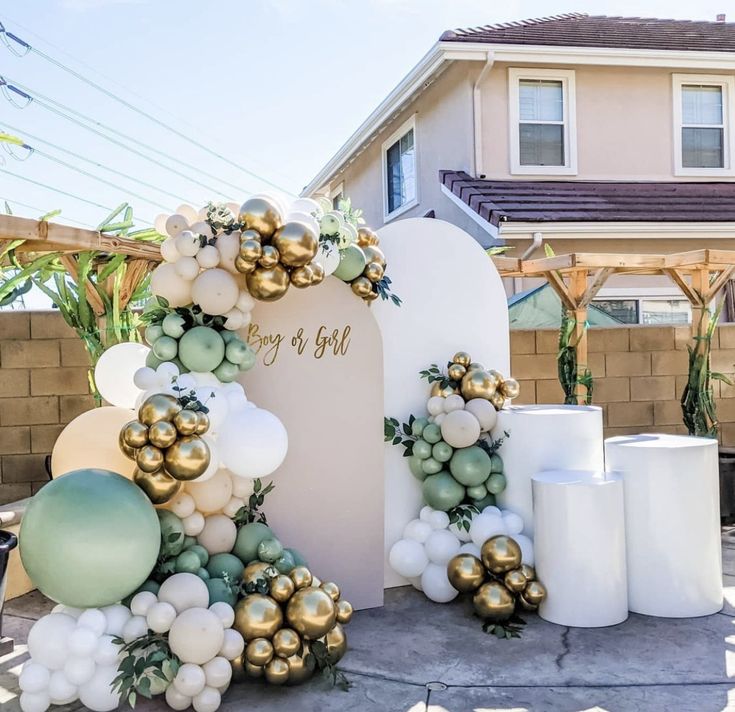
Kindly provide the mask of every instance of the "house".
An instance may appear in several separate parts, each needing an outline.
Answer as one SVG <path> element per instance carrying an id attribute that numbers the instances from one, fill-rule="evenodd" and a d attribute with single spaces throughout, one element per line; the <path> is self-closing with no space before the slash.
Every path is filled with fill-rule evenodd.
<path id="1" fill-rule="evenodd" d="M 661 253 L 703 248 L 735 249 L 735 23 L 691 21 L 595 16 L 577 13 L 445 32 L 412 71 L 394 89 L 304 189 L 303 195 L 349 196 L 375 228 L 397 219 L 431 214 L 464 228 L 483 245 L 507 243 L 513 256 L 544 256 L 542 243 L 549 243 L 556 252 L 610 252 Z M 625 323 L 681 322 L 690 319 L 688 300 L 664 277 L 627 277 L 612 278 L 598 296 L 597 305 Z M 535 286 L 530 279 L 508 282 L 509 295 Z"/>

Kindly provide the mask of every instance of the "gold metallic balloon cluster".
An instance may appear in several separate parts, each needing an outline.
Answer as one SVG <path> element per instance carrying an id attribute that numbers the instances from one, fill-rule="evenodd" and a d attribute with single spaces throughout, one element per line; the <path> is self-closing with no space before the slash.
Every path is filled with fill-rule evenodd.
<path id="1" fill-rule="evenodd" d="M 239 663 L 246 676 L 257 678 L 263 677 L 270 685 L 299 684 L 313 675 L 315 667 L 314 657 L 309 655 L 314 641 L 320 641 L 325 645 L 329 662 L 333 665 L 342 658 L 348 646 L 343 626 L 351 620 L 353 608 L 342 596 L 336 583 L 318 581 L 305 566 L 297 566 L 288 574 L 279 574 L 269 577 L 270 572 L 276 572 L 272 565 L 262 562 L 253 562 L 244 569 L 243 578 L 246 585 L 264 577 L 270 578 L 268 594 L 253 593 L 240 600 L 236 605 L 234 628 L 243 635 L 247 646 Z"/>
<path id="2" fill-rule="evenodd" d="M 379 239 L 376 233 L 368 227 L 359 227 L 357 245 L 362 251 L 365 257 L 365 266 L 361 275 L 352 280 L 350 284 L 353 292 L 364 300 L 370 302 L 378 298 L 378 293 L 374 286 L 383 278 L 386 267 L 386 259 L 379 247 Z"/>
<path id="3" fill-rule="evenodd" d="M 247 288 L 253 298 L 262 301 L 275 301 L 285 295 L 291 285 L 298 288 L 304 288 L 321 283 L 325 276 L 322 265 L 313 261 L 319 246 L 319 235 L 307 224 L 297 221 L 284 222 L 278 207 L 266 198 L 256 197 L 246 201 L 240 209 L 239 220 L 242 228 L 239 253 L 235 261 L 236 270 L 246 275 Z"/>
<path id="4" fill-rule="evenodd" d="M 459 554 L 450 560 L 447 567 L 448 578 L 453 587 L 462 593 L 473 593 L 473 604 L 475 611 L 480 618 L 493 623 L 500 623 L 509 619 L 514 615 L 517 604 L 527 611 L 535 611 L 546 596 L 546 589 L 541 582 L 537 581 L 534 568 L 521 563 L 522 557 L 520 546 L 509 536 L 499 535 L 486 540 L 481 549 L 481 560 L 469 553 Z"/>
<path id="5" fill-rule="evenodd" d="M 119 444 L 122 451 L 136 462 L 137 468 L 133 479 L 155 505 L 166 503 L 177 494 L 183 482 L 195 479 L 205 472 L 210 462 L 210 451 L 208 445 L 201 437 L 209 428 L 209 418 L 204 412 L 183 408 L 175 396 L 159 393 L 148 397 L 139 408 L 137 420 L 130 421 L 122 429 L 119 436 Z"/>
<path id="6" fill-rule="evenodd" d="M 518 381 L 512 378 L 506 378 L 498 371 L 485 368 L 483 364 L 472 361 L 471 356 L 465 352 L 457 352 L 447 367 L 447 375 L 449 382 L 435 381 L 432 386 L 431 395 L 447 396 L 453 394 L 461 394 L 465 401 L 478 398 L 490 401 L 497 410 L 502 409 L 506 399 L 514 399 L 519 395 L 520 389 Z"/>

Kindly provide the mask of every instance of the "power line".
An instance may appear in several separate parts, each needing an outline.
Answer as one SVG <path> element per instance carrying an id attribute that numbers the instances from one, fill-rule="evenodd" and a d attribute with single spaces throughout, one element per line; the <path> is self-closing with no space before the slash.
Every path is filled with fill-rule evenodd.
<path id="1" fill-rule="evenodd" d="M 50 211 L 9 198 L 0 197 L 0 199 L 5 203 L 11 204 L 26 208 L 35 212 L 42 216 L 47 214 Z M 88 223 L 69 217 L 64 216 L 61 213 L 60 215 L 65 221 L 74 223 L 81 226 L 93 229 L 95 229 L 95 227 Z"/>

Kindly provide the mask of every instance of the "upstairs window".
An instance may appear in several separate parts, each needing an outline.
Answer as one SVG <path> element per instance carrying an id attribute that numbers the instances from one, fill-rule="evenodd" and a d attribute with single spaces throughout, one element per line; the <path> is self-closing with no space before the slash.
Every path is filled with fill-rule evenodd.
<path id="1" fill-rule="evenodd" d="M 386 219 L 394 217 L 418 204 L 417 165 L 415 126 L 413 117 L 408 121 L 383 144 L 384 199 L 384 214 Z"/>

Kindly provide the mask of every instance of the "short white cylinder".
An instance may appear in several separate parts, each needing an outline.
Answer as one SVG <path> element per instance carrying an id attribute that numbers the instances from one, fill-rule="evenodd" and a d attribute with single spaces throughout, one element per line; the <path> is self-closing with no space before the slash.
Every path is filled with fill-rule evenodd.
<path id="1" fill-rule="evenodd" d="M 598 471 L 556 470 L 538 473 L 532 477 L 535 538 L 535 566 L 538 578 L 547 587 L 548 595 L 538 610 L 541 617 L 555 624 L 578 627 L 601 627 L 619 624 L 628 618 L 623 482 L 620 474 Z"/>
<path id="2" fill-rule="evenodd" d="M 605 441 L 607 469 L 621 473 L 624 481 L 629 605 L 631 612 L 666 617 L 692 617 L 712 614 L 721 610 L 723 604 L 717 440 L 662 434 L 643 434 L 610 438 Z"/>
<path id="3" fill-rule="evenodd" d="M 496 497 L 501 508 L 512 510 L 521 516 L 526 524 L 528 534 L 533 536 L 533 511 L 531 477 L 540 471 L 558 469 L 591 470 L 604 470 L 602 410 L 594 406 L 526 405 L 508 407 L 499 411 L 497 424 L 492 433 L 494 438 L 504 437 L 505 432 L 509 433 L 498 453 L 502 458 L 507 482 L 506 489 Z"/>

